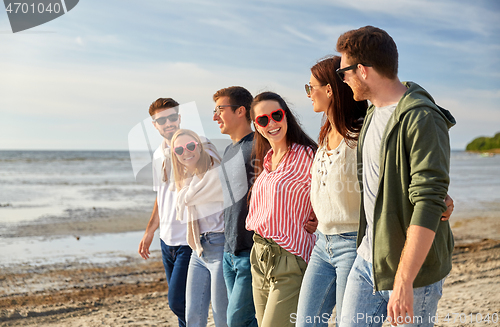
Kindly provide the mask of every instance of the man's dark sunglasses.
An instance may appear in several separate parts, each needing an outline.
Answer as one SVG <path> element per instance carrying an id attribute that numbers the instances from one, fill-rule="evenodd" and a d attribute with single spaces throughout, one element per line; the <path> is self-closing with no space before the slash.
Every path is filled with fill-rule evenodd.
<path id="1" fill-rule="evenodd" d="M 357 68 L 358 65 L 360 65 L 368 67 L 372 67 L 371 65 L 359 63 L 357 64 L 356 64 L 346 67 L 342 69 L 337 69 L 336 72 L 339 77 L 341 81 L 344 81 L 345 76 L 345 72 Z"/>
<path id="2" fill-rule="evenodd" d="M 272 112 L 271 115 L 264 114 L 257 117 L 256 116 L 255 122 L 260 126 L 264 128 L 268 126 L 270 119 L 272 119 L 276 122 L 280 122 L 282 121 L 285 114 L 284 110 L 280 108 L 280 109 L 277 110 Z"/>
<path id="3" fill-rule="evenodd" d="M 198 142 L 192 141 L 190 142 L 189 142 L 184 146 L 178 146 L 174 148 L 175 153 L 180 156 L 184 153 L 184 149 L 188 150 L 188 151 L 192 152 L 196 149 L 197 143 Z"/>
<path id="4" fill-rule="evenodd" d="M 179 116 L 179 114 L 177 113 L 175 113 L 173 114 L 155 119 L 152 121 L 160 125 L 164 125 L 165 124 L 167 119 L 171 122 L 175 122 L 178 120 Z"/>

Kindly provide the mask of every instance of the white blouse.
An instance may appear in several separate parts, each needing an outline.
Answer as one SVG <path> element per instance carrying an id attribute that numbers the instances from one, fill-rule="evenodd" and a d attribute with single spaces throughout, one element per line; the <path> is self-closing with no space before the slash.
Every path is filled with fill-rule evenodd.
<path id="1" fill-rule="evenodd" d="M 357 175 L 357 161 L 356 148 L 352 149 L 342 140 L 337 148 L 333 150 L 327 150 L 326 146 L 320 147 L 315 156 L 311 170 L 312 177 L 311 192 L 311 201 L 313 208 L 318 220 L 318 230 L 322 233 L 328 235 L 357 231 L 359 222 L 360 200 L 360 190 Z"/>

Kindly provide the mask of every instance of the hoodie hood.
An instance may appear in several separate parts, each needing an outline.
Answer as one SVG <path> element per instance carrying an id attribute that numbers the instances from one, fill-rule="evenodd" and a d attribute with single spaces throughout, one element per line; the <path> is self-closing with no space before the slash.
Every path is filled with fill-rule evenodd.
<path id="1" fill-rule="evenodd" d="M 405 113 L 417 107 L 426 107 L 430 109 L 434 110 L 441 115 L 446 122 L 448 129 L 456 124 L 456 120 L 449 111 L 441 107 L 436 104 L 433 98 L 426 90 L 416 83 L 412 82 L 402 82 L 407 88 L 407 90 L 400 100 L 396 109 L 395 114 L 395 119 L 400 120 Z"/>

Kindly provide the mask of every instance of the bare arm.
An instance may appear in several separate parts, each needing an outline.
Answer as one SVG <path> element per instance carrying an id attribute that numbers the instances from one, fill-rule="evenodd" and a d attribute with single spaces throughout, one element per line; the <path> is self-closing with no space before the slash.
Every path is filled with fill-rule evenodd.
<path id="1" fill-rule="evenodd" d="M 148 224 L 144 235 L 140 242 L 138 252 L 144 259 L 148 259 L 150 254 L 149 249 L 151 244 L 154 237 L 154 233 L 159 226 L 159 220 L 158 207 L 157 200 L 155 200 L 155 204 Z"/>
<path id="2" fill-rule="evenodd" d="M 392 325 L 397 326 L 396 319 L 401 316 L 400 321 L 405 318 L 407 314 L 413 318 L 413 282 L 417 275 L 431 247 L 435 236 L 435 232 L 427 228 L 415 225 L 411 225 L 408 229 L 407 234 L 407 239 L 400 260 L 393 287 L 393 292 L 390 297 L 387 309 L 389 318 L 391 316 Z"/>

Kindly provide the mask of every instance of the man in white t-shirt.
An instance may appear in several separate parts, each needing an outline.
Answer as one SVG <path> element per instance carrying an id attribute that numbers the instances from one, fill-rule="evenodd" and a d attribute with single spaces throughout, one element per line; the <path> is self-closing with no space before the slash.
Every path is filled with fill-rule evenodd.
<path id="1" fill-rule="evenodd" d="M 171 173 L 171 153 L 170 148 L 172 136 L 179 128 L 181 118 L 179 114 L 179 104 L 171 98 L 159 98 L 150 105 L 149 112 L 153 120 L 153 124 L 164 139 L 162 143 L 154 153 L 153 158 L 153 183 L 157 196 L 151 216 L 144 235 L 140 242 L 138 252 L 144 259 L 148 259 L 150 254 L 149 249 L 153 239 L 155 231 L 159 226 L 162 257 L 168 284 L 168 299 L 170 308 L 177 315 L 180 327 L 186 326 L 185 313 L 185 304 L 186 282 L 188 267 L 192 250 L 187 244 L 186 237 L 186 225 L 176 219 L 176 194 L 175 187 L 169 187 L 172 182 Z"/>
<path id="2" fill-rule="evenodd" d="M 450 153 L 449 130 L 456 122 L 451 113 L 437 105 L 432 97 L 424 88 L 413 82 L 401 82 L 398 77 L 398 53 L 396 43 L 386 31 L 371 25 L 343 33 L 337 41 L 337 50 L 342 55 L 340 67 L 337 71 L 339 78 L 351 87 L 355 101 L 368 100 L 373 104 L 369 107 L 359 136 L 357 154 L 361 192 L 360 219 L 357 255 L 347 281 L 340 323 L 340 327 L 369 326 L 382 326 L 385 319 L 393 325 L 416 326 L 434 326 L 438 302 L 442 295 L 443 284 L 452 267 L 453 236 L 449 222 L 442 216 L 450 213 L 445 202 L 450 179 L 449 174 Z"/>

